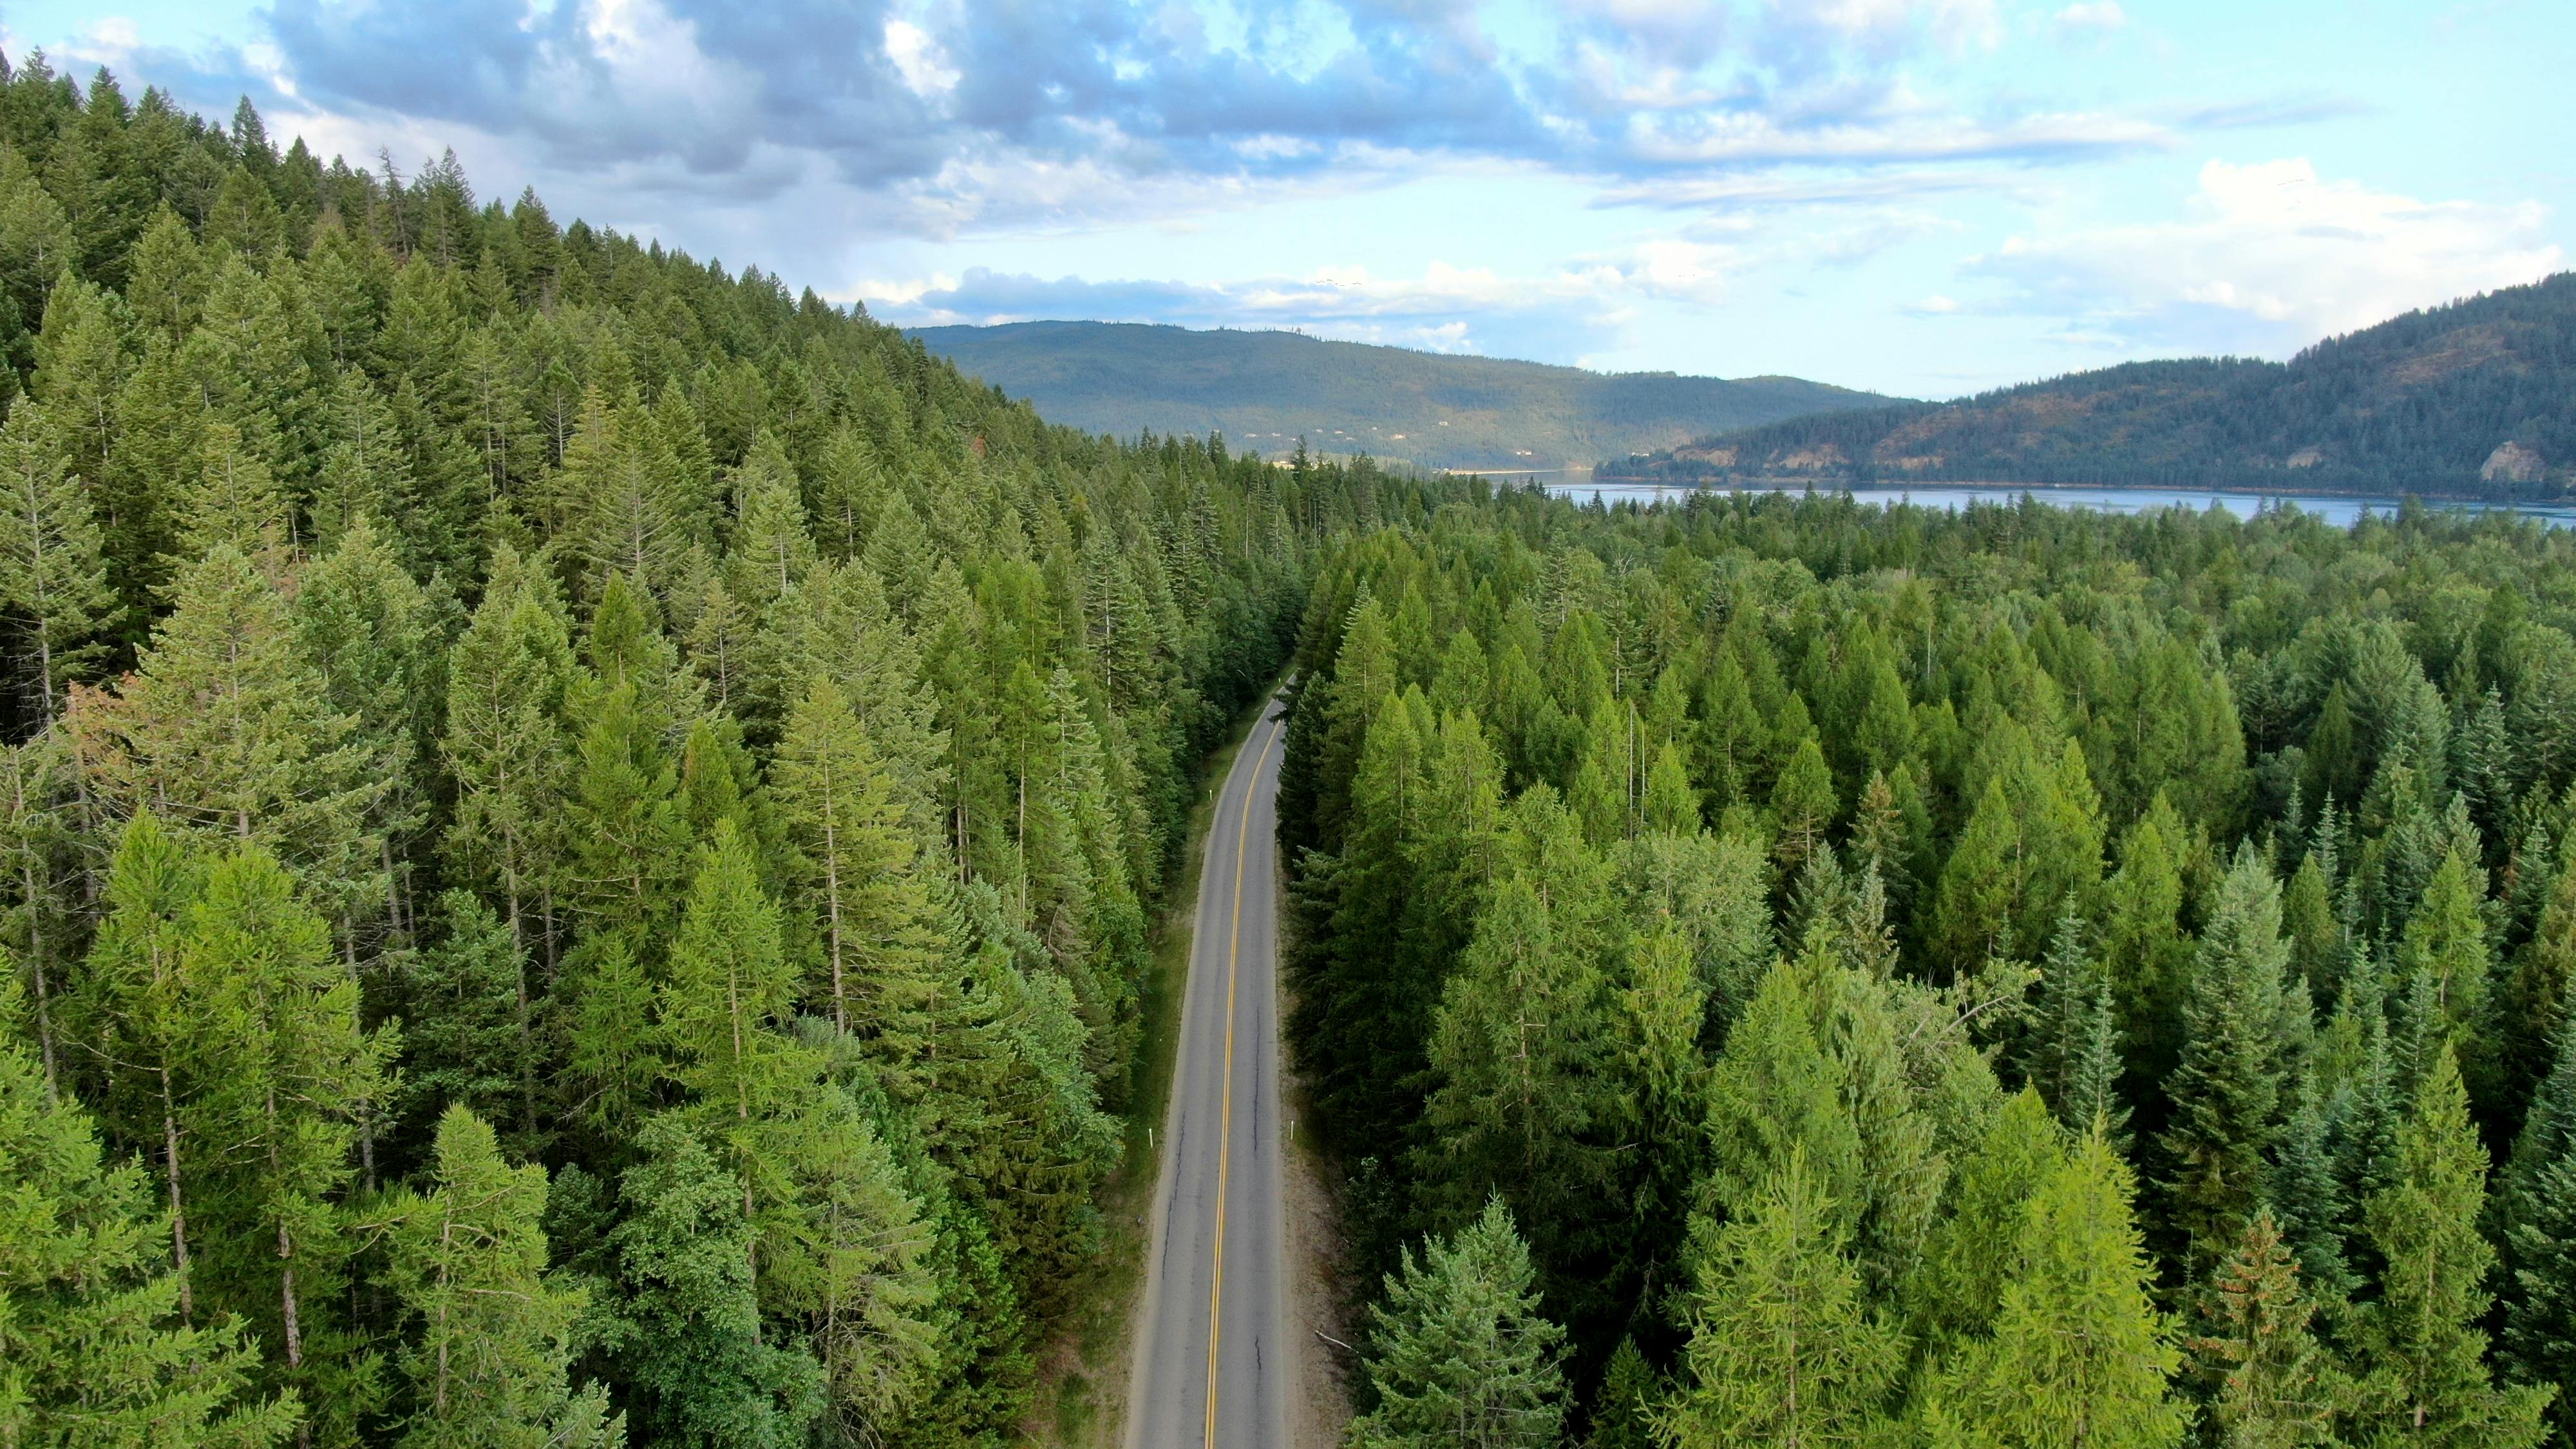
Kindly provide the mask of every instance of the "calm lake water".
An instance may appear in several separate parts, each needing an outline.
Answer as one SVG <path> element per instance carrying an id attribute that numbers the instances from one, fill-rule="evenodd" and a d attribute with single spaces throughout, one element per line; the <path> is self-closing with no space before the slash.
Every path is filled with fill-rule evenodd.
<path id="1" fill-rule="evenodd" d="M 1855 487 L 1847 491 L 1863 504 L 1904 503 L 1955 510 L 1975 502 L 2012 504 L 2026 492 L 2051 505 L 2124 513 L 2141 513 L 2176 507 L 2204 510 L 2215 505 L 2246 518 L 2266 507 L 2292 504 L 2337 526 L 2348 526 L 2366 514 L 2393 515 L 2402 501 L 2394 496 L 2284 495 L 2163 488 L 2088 487 L 2024 488 L 2005 485 L 1929 484 L 1924 485 Z M 1696 490 L 1686 486 L 1566 480 L 1540 480 L 1548 493 L 1583 503 L 1636 503 L 1646 505 L 1685 499 Z M 2553 526 L 2576 526 L 2576 506 L 2561 504 L 2428 501 L 2428 507 L 2476 512 L 2506 511 L 2543 519 Z M 1749 491 L 1801 492 L 1797 488 Z"/>

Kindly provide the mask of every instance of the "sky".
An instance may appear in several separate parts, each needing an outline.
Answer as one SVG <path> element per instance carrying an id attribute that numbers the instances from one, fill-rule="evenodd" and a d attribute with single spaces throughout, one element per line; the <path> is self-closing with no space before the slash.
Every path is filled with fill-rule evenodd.
<path id="1" fill-rule="evenodd" d="M 2224 352 L 2276 357 L 2404 311 L 2567 269 L 2576 229 L 2576 4 L 2566 0 L 1558 0 L 1031 0 L 435 0 L 0 0 L 0 49 L 85 76 L 100 65 L 219 116 L 249 96 L 276 137 L 410 169 L 452 147 L 485 198 L 536 188 L 552 209 L 781 277 L 904 325 L 1079 318 L 1267 329 L 1624 371 L 1790 376 L 1936 398 L 2137 358 Z"/>

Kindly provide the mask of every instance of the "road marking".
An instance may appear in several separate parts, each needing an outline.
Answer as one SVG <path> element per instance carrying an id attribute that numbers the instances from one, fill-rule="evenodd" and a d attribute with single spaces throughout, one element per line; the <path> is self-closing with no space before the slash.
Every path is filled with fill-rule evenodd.
<path id="1" fill-rule="evenodd" d="M 1241 898 L 1250 820 L 1250 806 L 1261 771 L 1282 728 L 1275 725 L 1257 756 L 1247 781 L 1240 813 L 1229 942 L 1229 958 L 1219 1131 L 1220 1143 L 1219 1179 L 1215 1214 L 1205 1424 L 1205 1449 L 1215 1449 L 1218 1417 L 1219 1355 L 1226 1205 L 1230 1160 L 1231 1095 Z"/>

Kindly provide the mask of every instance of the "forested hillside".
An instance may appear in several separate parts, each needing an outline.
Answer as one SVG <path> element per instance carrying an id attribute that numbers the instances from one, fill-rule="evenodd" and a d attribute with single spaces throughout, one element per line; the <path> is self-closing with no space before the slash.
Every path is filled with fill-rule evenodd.
<path id="1" fill-rule="evenodd" d="M 1290 455 L 1301 439 L 1316 452 L 1409 461 L 1429 468 L 1554 469 L 1627 452 L 1667 447 L 1712 432 L 1831 410 L 1884 404 L 1881 396 L 1785 377 L 1724 379 L 1657 373 L 1603 374 L 1570 367 L 1325 340 L 1286 331 L 1197 331 L 1168 326 L 1049 321 L 994 326 L 919 328 L 913 335 L 963 369 L 1034 403 L 1052 421 L 1125 438 L 1141 430 L 1222 436 L 1275 458 Z"/>
<path id="2" fill-rule="evenodd" d="M 1282 777 L 1281 835 L 1296 855 L 1293 1042 L 1347 1179 L 1347 1213 L 1369 1306 L 1359 1444 L 2116 1446 L 2564 1445 L 2576 1420 L 2551 1387 L 2576 1369 L 2576 849 L 2576 533 L 2421 513 L 2340 532 L 2299 513 L 2108 516 L 2028 505 L 1935 511 L 1748 494 L 1640 514 L 1513 494 L 1337 549 L 1311 591 Z"/>
<path id="3" fill-rule="evenodd" d="M 2231 358 L 2144 362 L 2069 375 L 1938 406 L 1907 406 L 1798 419 L 1604 464 L 1602 474 L 1680 482 L 1799 478 L 1881 483 L 1940 480 L 2152 485 L 2554 499 L 2576 488 L 2576 273 L 2560 276 L 2411 314 L 2313 346 L 2286 364 Z"/>
<path id="4" fill-rule="evenodd" d="M 1149 930 L 1201 755 L 1277 670 L 1293 638 L 1312 540 L 1419 499 L 1367 470 L 1278 471 L 1184 440 L 1114 447 L 1045 424 L 878 325 L 778 282 L 475 196 L 451 158 L 408 178 L 274 146 L 247 105 L 226 129 L 34 61 L 0 84 L 0 626 L 8 636 L 0 812 L 0 1444 L 933 1445 L 1001 1442 L 1024 1408 L 1034 1346 L 1096 1244 L 1092 1189 L 1117 1162 Z"/>

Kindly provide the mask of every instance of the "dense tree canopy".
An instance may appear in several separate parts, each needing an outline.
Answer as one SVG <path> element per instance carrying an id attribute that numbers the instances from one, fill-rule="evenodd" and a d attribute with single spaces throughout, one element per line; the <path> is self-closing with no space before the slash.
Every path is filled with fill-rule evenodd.
<path id="1" fill-rule="evenodd" d="M 1314 576 L 1283 774 L 1282 833 L 1294 856 L 1295 1045 L 1333 1145 L 1359 1169 L 1356 1253 L 1381 1268 L 1508 1203 L 1546 1319 L 1564 1329 L 1570 1431 L 1599 1443 L 2079 1445 L 2537 1444 L 2568 1364 L 2576 1040 L 2566 1012 L 2568 837 L 2576 822 L 2576 537 L 2520 522 L 2407 516 L 2337 531 L 2301 514 L 2095 516 L 2039 506 L 1866 510 L 1845 499 L 1705 496 L 1679 508 L 1605 510 L 1515 491 L 1336 545 Z"/>

